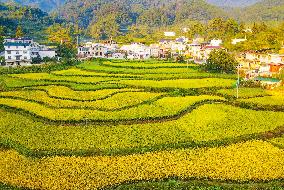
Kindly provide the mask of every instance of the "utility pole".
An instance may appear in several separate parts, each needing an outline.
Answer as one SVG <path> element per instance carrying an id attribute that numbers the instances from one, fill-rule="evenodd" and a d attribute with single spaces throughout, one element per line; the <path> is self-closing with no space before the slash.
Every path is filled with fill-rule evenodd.
<path id="1" fill-rule="evenodd" d="M 77 48 L 79 48 L 79 32 L 77 35 Z"/>
<path id="2" fill-rule="evenodd" d="M 237 88 L 237 96 L 236 96 L 238 100 L 239 96 L 239 91 L 240 77 L 240 69 L 239 68 L 240 66 L 239 63 L 237 67 L 238 71 L 238 75 Z"/>
<path id="3" fill-rule="evenodd" d="M 187 70 L 189 68 L 188 63 L 189 65 L 189 60 L 187 58 Z"/>

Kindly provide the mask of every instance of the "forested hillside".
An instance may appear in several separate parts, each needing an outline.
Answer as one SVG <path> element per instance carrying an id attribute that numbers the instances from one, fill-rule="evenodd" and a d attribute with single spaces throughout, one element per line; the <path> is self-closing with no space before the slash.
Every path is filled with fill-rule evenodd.
<path id="1" fill-rule="evenodd" d="M 128 29 L 131 26 L 141 27 L 141 26 L 152 29 L 157 27 L 161 27 L 179 24 L 188 21 L 186 20 L 197 21 L 207 21 L 216 17 L 226 17 L 225 12 L 221 9 L 207 3 L 203 0 L 169 0 L 163 1 L 155 0 L 151 1 L 147 0 L 102 0 L 98 1 L 86 0 L 68 0 L 63 8 L 58 12 L 62 17 L 67 20 L 73 21 L 74 23 L 78 22 L 79 26 L 84 29 L 89 28 L 91 33 L 98 36 L 94 37 L 106 37 L 110 35 L 113 36 L 118 35 L 117 31 Z"/>
<path id="2" fill-rule="evenodd" d="M 68 0 L 65 5 L 60 11 L 60 14 L 65 18 L 71 20 L 78 20 L 82 26 L 87 26 L 93 22 L 98 22 L 108 20 L 114 20 L 121 25 L 130 25 L 134 23 L 145 24 L 152 26 L 168 25 L 185 19 L 202 20 L 207 20 L 219 16 L 225 16 L 221 9 L 208 4 L 202 0 L 181 0 L 177 1 L 173 0 L 160 1 L 156 0 L 151 1 L 147 0 L 114 0 L 116 1 L 108 0 L 101 0 L 97 1 L 89 0 Z M 106 13 L 112 13 L 107 15 Z"/>
<path id="3" fill-rule="evenodd" d="M 67 1 L 65 0 L 14 0 L 12 1 L 21 5 L 27 5 L 39 8 L 43 10 L 48 12 L 56 10 L 58 8 L 63 5 Z M 206 2 L 207 2 L 214 5 L 224 7 L 243 7 L 247 6 L 252 5 L 257 2 L 262 1 L 260 0 L 237 0 L 239 1 L 231 0 L 206 0 Z M 0 2 L 10 2 L 10 0 L 0 0 Z M 96 3 L 95 1 L 92 3 Z M 138 2 L 133 2 L 136 3 Z"/>
<path id="4" fill-rule="evenodd" d="M 239 11 L 239 18 L 245 21 L 283 21 L 284 19 L 284 0 L 264 0 L 254 5 L 247 7 Z"/>
<path id="5" fill-rule="evenodd" d="M 54 19 L 51 17 L 45 12 L 37 8 L 26 7 L 22 7 L 13 5 L 0 4 L 0 25 L 4 30 L 4 32 L 6 36 L 13 36 L 18 26 L 21 26 L 23 30 L 23 33 L 30 36 L 34 36 L 34 37 L 43 35 L 43 31 L 42 30 L 48 26 L 52 25 L 54 23 L 58 23 L 62 22 L 58 19 Z"/>
<path id="6" fill-rule="evenodd" d="M 72 23 L 74 29 L 84 35 L 92 36 L 97 39 L 120 38 L 122 42 L 129 38 L 134 40 L 141 39 L 148 42 L 161 38 L 165 30 L 173 30 L 179 34 L 185 28 L 189 28 L 192 34 L 203 35 L 204 31 L 206 32 L 210 31 L 210 37 L 221 37 L 226 38 L 223 33 L 212 29 L 217 27 L 212 26 L 213 18 L 222 18 L 224 23 L 218 23 L 218 26 L 224 25 L 225 26 L 229 25 L 235 28 L 233 33 L 239 33 L 244 24 L 253 24 L 253 22 L 266 21 L 282 21 L 284 18 L 284 0 L 265 0 L 250 6 L 243 8 L 221 8 L 211 4 L 204 0 L 122 0 L 67 0 L 65 4 L 50 16 L 45 12 L 37 8 L 31 8 L 12 5 L 0 5 L 0 26 L 4 26 L 5 30 L 5 34 L 12 35 L 18 25 L 22 26 L 25 34 L 32 36 L 44 35 L 44 29 L 49 26 L 55 23 L 60 23 L 62 19 L 67 23 Z M 233 1 L 230 0 L 210 0 L 211 3 L 227 5 Z M 257 0 L 242 0 L 237 3 L 250 4 Z M 54 0 L 48 4 L 60 4 L 64 0 Z M 40 1 L 34 0 L 34 3 L 47 2 L 43 0 Z M 225 21 L 229 18 L 235 18 L 227 23 Z M 236 23 L 243 23 L 240 27 L 236 27 Z M 226 27 L 220 27 L 226 31 Z M 28 0 L 24 2 L 32 2 Z"/>
<path id="7" fill-rule="evenodd" d="M 64 4 L 65 0 L 13 0 L 13 2 L 19 4 L 19 5 L 30 6 L 35 8 L 39 8 L 43 10 L 44 11 L 48 12 L 52 11 L 56 9 L 62 5 Z M 9 0 L 0 0 L 0 2 L 4 2 L 4 3 L 8 2 L 12 2 Z"/>

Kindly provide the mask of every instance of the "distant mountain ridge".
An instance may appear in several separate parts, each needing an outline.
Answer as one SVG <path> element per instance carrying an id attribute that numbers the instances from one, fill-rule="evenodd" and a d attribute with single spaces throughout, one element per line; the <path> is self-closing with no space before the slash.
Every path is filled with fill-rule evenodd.
<path id="1" fill-rule="evenodd" d="M 232 9 L 227 13 L 231 16 L 233 16 L 239 20 L 247 22 L 264 21 L 284 21 L 284 0 L 263 0 L 259 2 L 250 6 L 238 9 Z"/>
<path id="2" fill-rule="evenodd" d="M 217 6 L 224 7 L 244 7 L 249 6 L 261 1 L 262 0 L 207 0 L 208 3 L 213 4 Z"/>
<path id="3" fill-rule="evenodd" d="M 35 8 L 39 8 L 46 12 L 50 12 L 56 9 L 61 6 L 65 3 L 65 0 L 0 0 L 0 2 L 6 3 L 9 2 L 15 2 L 17 4 L 26 6 L 30 6 Z"/>
<path id="4" fill-rule="evenodd" d="M 68 0 L 0 0 L 0 2 L 10 2 L 12 1 L 21 5 L 26 5 L 34 7 L 39 8 L 47 12 L 53 11 L 63 5 L 64 5 L 65 2 L 68 2 Z M 225 7 L 244 7 L 249 6 L 261 1 L 262 0 L 237 0 L 239 1 L 233 0 L 205 0 L 209 3 L 216 6 Z M 82 3 L 84 3 L 84 0 L 82 0 Z M 93 1 L 93 3 L 97 3 L 95 2 Z"/>
<path id="5" fill-rule="evenodd" d="M 71 2 L 67 0 L 0 0 L 0 2 L 8 2 L 13 1 L 21 5 L 26 5 L 39 8 L 47 12 L 53 11 L 63 5 L 64 5 L 65 2 Z M 205 0 L 209 3 L 216 6 L 225 7 L 244 7 L 249 6 L 261 1 L 262 0 L 237 0 L 239 1 L 233 0 Z M 134 3 L 140 2 L 135 0 Z M 93 1 L 94 4 L 96 4 L 96 1 Z M 166 0 L 165 2 L 171 2 L 167 0 Z M 82 0 L 82 3 L 84 3 L 84 0 Z M 103 2 L 99 0 L 98 2 Z M 106 1 L 108 0 L 104 0 Z"/>

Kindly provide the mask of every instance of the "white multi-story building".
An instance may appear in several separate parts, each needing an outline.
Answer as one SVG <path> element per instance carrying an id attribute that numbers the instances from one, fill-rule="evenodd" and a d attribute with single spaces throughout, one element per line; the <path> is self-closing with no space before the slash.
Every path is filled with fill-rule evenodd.
<path id="1" fill-rule="evenodd" d="M 127 53 L 127 58 L 130 59 L 149 59 L 151 56 L 151 48 L 143 44 L 137 43 L 133 43 L 129 45 L 124 45 L 119 49 Z"/>
<path id="2" fill-rule="evenodd" d="M 235 45 L 238 43 L 244 42 L 248 40 L 246 39 L 235 39 L 237 38 L 231 40 L 233 41 L 231 42 L 234 46 Z"/>
<path id="3" fill-rule="evenodd" d="M 79 47 L 78 50 L 78 57 L 81 58 L 91 57 L 90 52 L 90 47 L 84 47 L 86 46 L 82 47 Z"/>
<path id="4" fill-rule="evenodd" d="M 210 46 L 215 46 L 213 47 L 222 46 L 220 45 L 224 42 L 222 40 L 218 39 L 214 39 L 210 41 Z"/>
<path id="5" fill-rule="evenodd" d="M 89 52 L 90 50 L 90 54 L 92 57 L 99 58 L 105 58 L 108 51 L 108 50 L 109 49 L 101 44 L 92 44 L 92 47 L 91 45 Z"/>
<path id="6" fill-rule="evenodd" d="M 126 54 L 122 52 L 115 52 L 116 53 L 113 53 L 111 57 L 108 58 L 110 59 L 125 59 L 126 58 Z"/>
<path id="7" fill-rule="evenodd" d="M 148 47 L 150 47 L 150 51 L 151 57 L 156 58 L 160 57 L 159 56 L 160 48 L 159 44 L 152 44 Z"/>
<path id="8" fill-rule="evenodd" d="M 88 42 L 86 43 L 82 46 L 78 48 L 78 57 L 81 58 L 108 58 L 113 56 L 110 56 L 118 50 L 118 45 L 112 41 L 108 41 L 107 43 L 98 43 Z"/>
<path id="9" fill-rule="evenodd" d="M 17 66 L 19 65 L 24 66 L 31 65 L 33 57 L 34 58 L 42 58 L 42 59 L 46 57 L 53 58 L 57 55 L 56 54 L 55 50 L 49 49 L 45 46 L 40 45 L 29 38 L 10 38 L 4 40 L 5 54 L 5 62 L 7 66 Z"/>
<path id="10" fill-rule="evenodd" d="M 279 54 L 263 53 L 259 53 L 252 51 L 250 51 L 245 53 L 245 58 L 248 62 L 249 61 L 257 63 L 264 63 L 268 64 L 272 63 L 279 64 L 284 64 L 284 55 Z"/>

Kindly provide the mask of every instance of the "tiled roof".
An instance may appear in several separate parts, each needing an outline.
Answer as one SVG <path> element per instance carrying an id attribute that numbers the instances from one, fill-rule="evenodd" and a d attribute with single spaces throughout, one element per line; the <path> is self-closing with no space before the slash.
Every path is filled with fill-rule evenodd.
<path id="1" fill-rule="evenodd" d="M 6 42 L 5 41 L 4 46 L 30 46 L 30 44 L 29 43 L 15 42 Z"/>
<path id="2" fill-rule="evenodd" d="M 32 40 L 32 38 L 28 37 L 25 37 L 21 38 L 5 38 L 5 40 Z"/>

